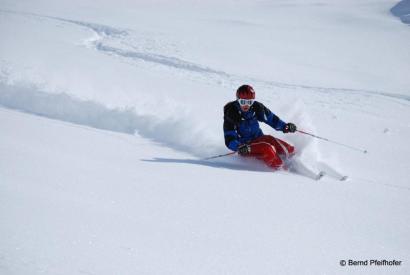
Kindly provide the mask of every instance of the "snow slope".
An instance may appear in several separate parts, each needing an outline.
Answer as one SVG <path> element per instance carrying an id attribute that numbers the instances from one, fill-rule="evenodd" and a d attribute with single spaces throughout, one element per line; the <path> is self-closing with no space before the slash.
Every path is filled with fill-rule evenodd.
<path id="1" fill-rule="evenodd" d="M 389 13 L 396 1 L 209 1 L 202 3 L 195 1 L 107 1 L 4 1 L 0 5 L 0 198 L 2 204 L 0 211 L 0 271 L 6 274 L 384 274 L 408 274 L 410 255 L 410 220 L 406 214 L 410 204 L 409 162 L 410 116 L 409 41 L 410 29 Z M 298 159 L 314 171 L 325 165 L 349 176 L 349 181 L 340 182 L 326 176 L 318 183 L 305 176 L 284 172 L 273 173 L 260 164 L 234 156 L 208 161 L 201 158 L 227 152 L 222 136 L 222 106 L 234 97 L 234 90 L 242 83 L 253 84 L 257 97 L 284 120 L 295 122 L 300 128 L 369 151 L 365 154 L 298 134 L 285 135 L 264 127 L 265 132 L 285 139 L 298 147 Z M 339 266 L 340 259 L 364 260 L 372 258 L 403 261 L 402 266 L 388 267 Z"/>
<path id="2" fill-rule="evenodd" d="M 355 259 L 380 258 L 407 260 L 409 243 L 407 210 L 409 206 L 409 189 L 356 180 L 342 183 L 325 179 L 319 183 L 299 176 L 246 169 L 240 165 L 221 165 L 192 160 L 191 156 L 169 149 L 139 137 L 65 123 L 2 109 L 0 114 L 2 135 L 1 150 L 1 184 L 2 218 L 0 250 L 3 274 L 270 274 L 283 274 L 362 273 L 356 268 L 345 269 L 339 266 L 339 259 Z M 371 272 L 377 274 L 405 274 L 409 268 L 405 265 L 401 267 L 371 267 Z"/>

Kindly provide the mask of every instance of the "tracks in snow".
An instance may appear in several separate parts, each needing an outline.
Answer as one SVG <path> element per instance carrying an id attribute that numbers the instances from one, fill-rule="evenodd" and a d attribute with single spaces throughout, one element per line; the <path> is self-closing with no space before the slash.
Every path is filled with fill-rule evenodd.
<path id="1" fill-rule="evenodd" d="M 87 43 L 96 50 L 102 53 L 121 58 L 134 62 L 146 62 L 173 70 L 182 70 L 196 81 L 203 81 L 210 82 L 217 85 L 222 85 L 230 87 L 235 87 L 242 83 L 253 83 L 255 86 L 264 87 L 268 89 L 281 89 L 302 91 L 307 91 L 311 93 L 331 95 L 334 94 L 348 94 L 357 97 L 379 96 L 396 102 L 398 101 L 406 106 L 410 106 L 410 96 L 398 93 L 389 93 L 381 91 L 355 89 L 323 87 L 304 85 L 292 84 L 274 81 L 269 81 L 238 75 L 232 74 L 206 66 L 185 60 L 179 57 L 142 50 L 136 50 L 136 46 L 129 43 L 129 38 L 135 31 L 118 28 L 101 24 L 63 18 L 32 13 L 4 10 L 0 10 L 3 13 L 9 13 L 24 16 L 29 16 L 57 21 L 69 24 L 73 24 L 88 29 L 96 34 L 98 38 L 89 39 Z M 355 98 L 352 102 L 356 102 Z"/>

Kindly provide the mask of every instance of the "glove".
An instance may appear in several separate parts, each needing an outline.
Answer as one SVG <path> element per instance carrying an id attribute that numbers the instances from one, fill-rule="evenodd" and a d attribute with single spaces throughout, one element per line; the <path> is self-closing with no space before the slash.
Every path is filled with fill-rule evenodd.
<path id="1" fill-rule="evenodd" d="M 284 128 L 283 131 L 283 133 L 294 133 L 297 129 L 296 125 L 292 123 L 287 123 Z"/>
<path id="2" fill-rule="evenodd" d="M 251 146 L 246 144 L 243 144 L 239 146 L 238 149 L 238 153 L 241 155 L 246 155 L 250 153 L 251 151 Z"/>

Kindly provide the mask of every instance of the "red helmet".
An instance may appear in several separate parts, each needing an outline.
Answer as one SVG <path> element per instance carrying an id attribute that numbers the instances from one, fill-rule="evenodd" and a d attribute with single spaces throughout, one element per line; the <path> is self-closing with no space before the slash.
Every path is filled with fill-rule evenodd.
<path id="1" fill-rule="evenodd" d="M 237 99 L 255 99 L 255 92 L 252 86 L 248 85 L 241 85 L 237 90 L 236 95 Z"/>

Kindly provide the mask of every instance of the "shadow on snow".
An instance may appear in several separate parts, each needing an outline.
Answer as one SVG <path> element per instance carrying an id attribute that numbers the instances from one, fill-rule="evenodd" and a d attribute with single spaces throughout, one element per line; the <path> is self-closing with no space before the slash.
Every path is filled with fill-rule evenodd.
<path id="1" fill-rule="evenodd" d="M 224 162 L 219 161 L 215 161 L 196 159 L 186 159 L 164 158 L 155 158 L 151 159 L 141 159 L 146 162 L 163 163 L 169 163 L 188 164 L 204 166 L 215 168 L 221 168 L 233 170 L 247 171 L 256 172 L 275 172 L 270 169 L 258 163 L 254 163 L 250 166 L 248 163 L 244 164 Z"/>

